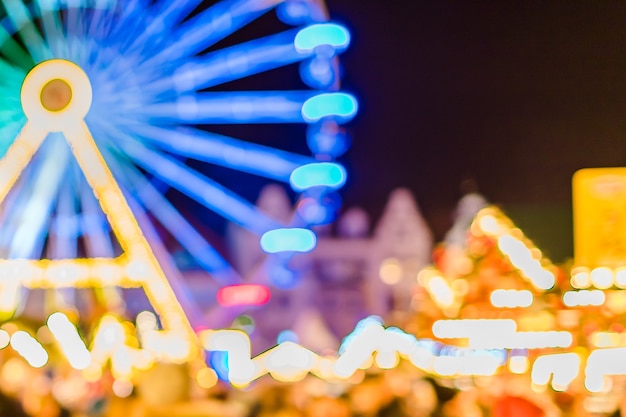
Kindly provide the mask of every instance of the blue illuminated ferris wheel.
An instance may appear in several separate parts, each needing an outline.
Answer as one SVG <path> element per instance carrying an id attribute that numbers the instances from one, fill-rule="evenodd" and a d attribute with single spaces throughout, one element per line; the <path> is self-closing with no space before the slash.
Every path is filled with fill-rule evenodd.
<path id="1" fill-rule="evenodd" d="M 310 251 L 315 245 L 315 236 L 310 227 L 327 222 L 331 216 L 323 201 L 345 183 L 345 169 L 334 160 L 346 151 L 349 144 L 341 125 L 353 118 L 358 108 L 354 96 L 340 91 L 338 55 L 348 47 L 351 38 L 345 27 L 330 22 L 322 0 L 225 0 L 213 2 L 198 0 L 0 0 L 0 156 L 11 144 L 26 121 L 20 102 L 20 89 L 27 72 L 40 63 L 54 58 L 72 61 L 85 71 L 93 87 L 93 103 L 85 120 L 105 160 L 137 215 L 151 220 L 144 227 L 158 227 L 166 231 L 222 285 L 238 284 L 242 278 L 200 232 L 180 213 L 168 190 L 174 190 L 218 215 L 258 235 L 264 250 L 284 260 L 294 253 Z M 9 195 L 0 214 L 0 251 L 4 258 L 33 258 L 112 257 L 116 249 L 106 222 L 65 141 L 51 134 L 21 177 L 17 189 Z M 260 212 L 254 205 L 198 168 L 202 163 L 290 184 L 302 202 L 290 224 L 282 224 Z M 215 132 L 215 125 L 282 124 L 308 124 L 306 139 L 310 153 L 300 154 Z M 297 90 L 242 91 L 236 88 L 237 80 L 288 66 L 299 66 L 302 88 Z M 228 43 L 228 39 L 245 37 L 246 26 L 274 12 L 282 22 L 277 27 L 289 26 L 267 36 Z M 278 282 L 287 268 L 279 262 L 275 264 Z"/>

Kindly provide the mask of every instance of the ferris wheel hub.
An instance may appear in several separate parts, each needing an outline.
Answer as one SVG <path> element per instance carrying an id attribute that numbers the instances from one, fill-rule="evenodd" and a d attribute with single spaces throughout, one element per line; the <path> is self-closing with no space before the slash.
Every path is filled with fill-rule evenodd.
<path id="1" fill-rule="evenodd" d="M 52 59 L 41 63 L 34 67 L 26 76 L 22 84 L 21 101 L 24 112 L 27 118 L 50 131 L 62 131 L 69 123 L 83 120 L 89 111 L 92 101 L 92 90 L 91 83 L 86 73 L 77 65 L 70 61 L 59 59 Z"/>
<path id="2" fill-rule="evenodd" d="M 44 108 L 50 111 L 55 112 L 61 111 L 67 107 L 71 103 L 72 97 L 72 90 L 69 84 L 64 79 L 53 79 L 46 84 L 41 90 L 40 99 Z"/>

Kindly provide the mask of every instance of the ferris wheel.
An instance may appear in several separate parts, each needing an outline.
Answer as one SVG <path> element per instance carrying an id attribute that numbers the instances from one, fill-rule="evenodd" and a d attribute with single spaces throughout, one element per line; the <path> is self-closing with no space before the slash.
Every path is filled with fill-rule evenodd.
<path id="1" fill-rule="evenodd" d="M 358 107 L 356 99 L 339 88 L 340 71 L 337 56 L 349 46 L 350 36 L 346 27 L 330 22 L 321 0 L 225 0 L 207 3 L 201 0 L 0 0 L 0 156 L 4 155 L 27 126 L 42 122 L 26 114 L 22 89 L 26 76 L 49 62 L 70 62 L 82 70 L 92 91 L 84 122 L 98 150 L 140 223 L 152 246 L 163 246 L 155 229 L 163 230 L 223 287 L 243 282 L 238 273 L 179 209 L 180 196 L 256 234 L 265 253 L 278 255 L 275 274 L 284 273 L 290 254 L 313 250 L 316 241 L 312 226 L 329 221 L 332 211 L 322 202 L 346 182 L 345 170 L 336 160 L 349 146 L 341 125 L 354 117 Z M 106 215 L 99 209 L 92 188 L 62 134 L 51 129 L 2 203 L 0 215 L 0 258 L 29 259 L 110 258 L 118 252 Z M 208 174 L 207 166 L 288 184 L 300 195 L 297 213 L 289 224 L 282 224 L 262 213 L 235 188 L 222 185 Z M 310 151 L 305 154 L 223 134 L 219 126 L 249 124 L 261 131 L 270 124 L 306 124 L 306 135 L 293 141 L 306 141 Z M 242 91 L 237 80 L 298 65 L 302 88 Z M 41 101 L 50 112 L 72 100 L 72 90 L 54 78 L 39 90 Z M 276 13 L 275 32 L 246 39 L 248 27 Z"/>

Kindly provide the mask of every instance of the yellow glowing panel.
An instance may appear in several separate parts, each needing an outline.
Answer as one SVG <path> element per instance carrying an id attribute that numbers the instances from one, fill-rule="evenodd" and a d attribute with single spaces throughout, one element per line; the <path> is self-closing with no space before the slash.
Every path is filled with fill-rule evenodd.
<path id="1" fill-rule="evenodd" d="M 626 168 L 594 168 L 577 171 L 573 178 L 574 253 L 576 265 L 590 268 L 603 267 L 615 268 L 626 264 Z"/>
<path id="2" fill-rule="evenodd" d="M 142 232 L 120 189 L 93 139 L 84 119 L 91 105 L 92 91 L 88 77 L 80 68 L 71 62 L 56 59 L 41 63 L 28 74 L 22 86 L 21 101 L 28 121 L 0 163 L 0 205 L 48 134 L 52 132 L 62 132 L 68 142 L 76 159 L 110 224 L 111 229 L 118 240 L 123 251 L 123 255 L 113 259 L 24 260 L 20 259 L 0 260 L 0 274 L 3 278 L 3 291 L 17 291 L 18 286 L 37 288 L 103 286 L 142 287 L 162 322 L 164 333 L 183 342 L 188 360 L 194 358 L 199 354 L 197 338 L 167 279 Z"/>

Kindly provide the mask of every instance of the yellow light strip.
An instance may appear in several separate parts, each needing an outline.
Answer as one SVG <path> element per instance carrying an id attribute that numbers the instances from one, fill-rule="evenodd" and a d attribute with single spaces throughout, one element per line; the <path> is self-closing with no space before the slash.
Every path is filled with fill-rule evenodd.
<path id="1" fill-rule="evenodd" d="M 614 286 L 620 289 L 626 289 L 626 268 L 624 267 L 613 268 L 605 267 L 599 267 L 591 269 L 583 266 L 577 266 L 572 269 L 570 275 L 570 282 L 573 288 L 580 289 L 585 289 L 592 287 L 602 290 L 608 289 Z"/>
<path id="2" fill-rule="evenodd" d="M 54 260 L 45 259 L 37 260 L 20 259 L 12 260 L 0 260 L 0 275 L 4 280 L 11 280 L 24 287 L 32 289 L 41 288 L 54 288 L 75 287 L 79 288 L 94 287 L 121 286 L 125 288 L 138 287 L 142 286 L 142 281 L 133 279 L 125 266 L 128 262 L 126 255 L 114 259 L 102 258 L 66 259 Z"/>
<path id="3" fill-rule="evenodd" d="M 532 382 L 537 385 L 546 385 L 550 380 L 550 376 L 552 376 L 551 386 L 556 391 L 565 391 L 578 375 L 580 370 L 581 358 L 577 353 L 564 353 L 543 355 L 537 358 L 534 363 L 531 374 Z"/>
<path id="4" fill-rule="evenodd" d="M 37 368 L 43 367 L 48 362 L 48 355 L 46 351 L 40 343 L 28 333 L 20 330 L 11 335 L 10 343 L 11 347 L 27 361 L 32 367 Z"/>
<path id="5" fill-rule="evenodd" d="M 69 320 L 65 314 L 58 312 L 49 316 L 47 322 L 48 327 L 60 346 L 62 351 L 68 360 L 71 366 L 75 369 L 81 370 L 85 369 L 90 365 L 92 360 L 91 356 L 79 334 L 76 327 Z"/>
<path id="6" fill-rule="evenodd" d="M 570 307 L 583 306 L 600 306 L 604 304 L 606 300 L 605 292 L 598 290 L 581 290 L 579 291 L 568 291 L 563 294 L 563 302 L 566 306 Z"/>
<path id="7" fill-rule="evenodd" d="M 511 290 L 499 289 L 493 291 L 490 296 L 490 301 L 493 306 L 499 308 L 523 308 L 530 307 L 534 300 L 533 294 L 527 290 Z"/>
<path id="8" fill-rule="evenodd" d="M 68 61 L 54 59 L 39 64 L 25 77 L 21 94 L 22 105 L 28 120 L 0 163 L 0 205 L 5 198 L 19 176 L 50 132 L 62 132 L 67 140 L 80 167 L 110 223 L 112 230 L 125 254 L 117 259 L 5 260 L 0 262 L 0 274 L 5 282 L 3 290 L 17 291 L 17 285 L 32 288 L 50 288 L 82 286 L 100 286 L 143 287 L 150 302 L 160 318 L 166 335 L 183 341 L 187 361 L 201 356 L 197 338 L 167 279 L 142 232 L 119 187 L 93 139 L 84 119 L 91 105 L 92 91 L 88 77 L 79 67 Z M 53 79 L 68 85 L 72 92 L 66 106 L 56 111 L 51 111 L 41 102 L 42 92 Z"/>
<path id="9" fill-rule="evenodd" d="M 385 328 L 378 322 L 365 319 L 347 336 L 343 353 L 337 356 L 321 356 L 295 343 L 284 342 L 252 358 L 250 339 L 246 333 L 236 330 L 208 330 L 200 333 L 200 343 L 208 351 L 224 351 L 228 353 L 229 378 L 233 386 L 242 388 L 266 374 L 282 382 L 296 382 L 310 373 L 326 381 L 348 381 L 357 371 L 370 368 L 375 364 L 382 369 L 391 369 L 399 364 L 400 359 L 408 360 L 415 367 L 429 374 L 445 377 L 476 376 L 491 376 L 497 374 L 503 366 L 508 365 L 511 372 L 521 374 L 528 372 L 530 358 L 526 356 L 511 356 L 508 361 L 502 354 L 502 347 L 460 348 L 449 345 L 434 345 L 433 341 L 419 340 L 397 328 Z M 103 317 L 98 327 L 89 353 L 93 361 L 82 371 L 85 378 L 93 382 L 102 376 L 101 370 L 106 362 L 111 361 L 113 376 L 117 379 L 129 379 L 134 370 L 148 369 L 158 357 L 163 339 L 142 339 L 141 348 L 137 348 L 126 326 L 115 317 L 108 315 Z M 538 355 L 532 364 L 531 379 L 535 385 L 547 385 L 552 377 L 552 389 L 564 391 L 580 373 L 583 358 L 578 351 Z M 586 389 L 594 393 L 603 389 L 604 376 L 626 375 L 626 363 L 620 359 L 626 355 L 626 347 L 591 350 L 584 372 Z M 40 343 L 26 332 L 14 329 L 10 345 L 34 367 L 44 366 L 49 356 Z M 205 366 L 198 370 L 196 377 L 200 387 L 209 388 L 217 383 L 215 372 Z M 142 313 L 137 323 L 137 332 L 153 329 L 154 315 Z M 545 332 L 518 332 L 522 334 L 532 333 L 536 340 L 541 341 L 537 346 L 527 346 L 529 351 L 544 348 Z M 467 320 L 467 328 L 481 328 L 489 324 L 490 320 Z M 506 320 L 500 320 L 500 329 L 511 329 Z M 438 354 L 451 348 L 455 350 L 446 354 Z M 10 337 L 4 332 L 4 338 Z"/>
<path id="10" fill-rule="evenodd" d="M 512 265 L 539 290 L 549 290 L 555 285 L 554 267 L 548 258 L 543 257 L 541 251 L 533 245 L 531 241 L 527 239 L 521 231 L 515 227 L 511 220 L 495 207 L 488 207 L 481 210 L 476 216 L 471 226 L 472 233 L 476 236 L 488 236 L 497 239 L 498 247 L 503 254 L 508 257 Z"/>

